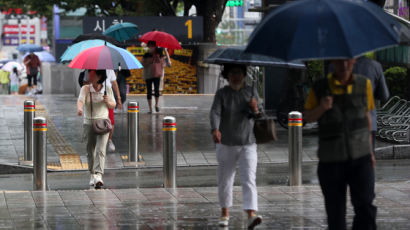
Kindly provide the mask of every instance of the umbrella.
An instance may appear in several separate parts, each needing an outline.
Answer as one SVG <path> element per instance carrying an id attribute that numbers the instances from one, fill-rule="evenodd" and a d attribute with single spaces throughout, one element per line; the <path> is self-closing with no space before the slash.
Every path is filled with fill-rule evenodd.
<path id="1" fill-rule="evenodd" d="M 127 22 L 123 22 L 125 23 L 118 23 L 109 27 L 109 28 L 103 32 L 104 35 L 115 38 L 116 40 L 121 42 L 129 39 L 134 37 L 139 31 L 138 27 L 135 24 Z"/>
<path id="2" fill-rule="evenodd" d="M 393 17 L 400 23 L 401 27 L 400 40 L 400 44 L 403 45 L 409 45 L 410 43 L 410 28 L 409 30 L 410 25 L 410 21 L 407 20 L 391 13 L 386 10 L 384 11 Z"/>
<path id="3" fill-rule="evenodd" d="M 19 63 L 18 62 L 10 61 L 11 62 L 7 62 L 2 68 L 4 70 L 10 72 L 12 72 L 14 67 L 16 67 L 18 71 L 19 71 L 23 70 L 23 66 Z"/>
<path id="4" fill-rule="evenodd" d="M 90 34 L 85 34 L 77 36 L 72 42 L 73 44 L 76 43 L 87 40 L 92 40 L 97 39 L 106 41 L 114 45 L 119 46 L 122 44 L 120 43 L 113 38 L 108 36 L 106 36 L 102 34 L 92 33 L 88 33 Z"/>
<path id="5" fill-rule="evenodd" d="M 286 62 L 279 59 L 263 55 L 254 54 L 250 53 L 244 53 L 245 47 L 239 47 L 235 48 L 221 48 L 217 50 L 205 59 L 204 62 L 214 64 L 226 64 L 230 63 L 235 64 L 254 65 L 259 66 L 272 66 L 293 68 L 297 68 L 302 69 L 306 68 L 302 62 Z"/>
<path id="6" fill-rule="evenodd" d="M 33 44 L 22 44 L 24 45 L 19 45 L 17 48 L 17 50 L 24 53 L 27 52 L 39 52 L 44 50 L 45 49 L 41 46 Z"/>
<path id="7" fill-rule="evenodd" d="M 46 51 L 42 51 L 40 52 L 34 52 L 34 54 L 38 56 L 39 60 L 42 62 L 55 62 L 56 60 L 54 56 L 48 52 Z M 26 53 L 23 57 L 23 59 L 28 55 L 30 54 L 28 53 Z"/>
<path id="8" fill-rule="evenodd" d="M 373 50 L 395 45 L 399 43 L 400 26 L 395 19 L 388 15 L 379 7 L 374 4 L 362 1 L 330 0 L 304 0 L 285 4 L 272 12 L 261 22 L 250 37 L 246 52 L 268 55 L 288 61 L 295 60 L 352 58 Z"/>
<path id="9" fill-rule="evenodd" d="M 68 62 L 72 60 L 80 53 L 85 50 L 89 48 L 105 45 L 112 47 L 116 47 L 114 45 L 110 43 L 103 40 L 95 39 L 91 40 L 87 40 L 76 43 L 67 48 L 60 58 L 60 61 L 63 62 Z"/>
<path id="10" fill-rule="evenodd" d="M 68 67 L 80 69 L 132 69 L 138 69 L 142 68 L 141 63 L 137 60 L 133 54 L 126 50 L 118 47 L 112 47 L 104 45 L 87 49 L 83 51 L 74 58 L 70 63 Z"/>
<path id="11" fill-rule="evenodd" d="M 174 36 L 170 34 L 165 32 L 155 31 L 150 31 L 152 32 L 148 32 L 141 36 L 138 40 L 142 42 L 147 43 L 150 41 L 155 41 L 157 46 L 165 48 L 174 49 L 182 49 L 182 48 L 178 41 Z"/>

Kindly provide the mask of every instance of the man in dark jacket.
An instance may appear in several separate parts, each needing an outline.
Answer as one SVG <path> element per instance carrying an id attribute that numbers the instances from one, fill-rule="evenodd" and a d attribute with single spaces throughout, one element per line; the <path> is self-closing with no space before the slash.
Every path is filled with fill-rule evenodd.
<path id="1" fill-rule="evenodd" d="M 372 204 L 375 197 L 374 187 L 375 183 L 374 169 L 375 161 L 373 150 L 371 146 L 371 122 L 370 111 L 375 109 L 371 81 L 363 76 L 352 74 L 356 59 L 347 59 L 345 60 L 333 60 L 334 71 L 325 78 L 317 81 L 310 91 L 305 106 L 305 118 L 307 122 L 318 121 L 319 125 L 318 174 L 320 185 L 324 196 L 329 228 L 330 230 L 339 229 L 346 230 L 346 201 L 347 185 L 350 189 L 351 199 L 355 213 L 353 224 L 353 230 L 359 230 L 376 229 L 376 207 Z"/>

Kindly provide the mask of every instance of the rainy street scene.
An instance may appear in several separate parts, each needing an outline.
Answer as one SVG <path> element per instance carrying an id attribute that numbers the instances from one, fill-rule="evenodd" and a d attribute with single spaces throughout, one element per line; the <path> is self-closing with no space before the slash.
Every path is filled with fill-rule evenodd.
<path id="1" fill-rule="evenodd" d="M 325 230 L 409 230 L 410 226 L 410 22 L 408 0 L 116 0 L 107 1 L 0 0 L 0 229 L 95 230 L 198 230 L 257 229 L 280 230 L 312 229 Z"/>

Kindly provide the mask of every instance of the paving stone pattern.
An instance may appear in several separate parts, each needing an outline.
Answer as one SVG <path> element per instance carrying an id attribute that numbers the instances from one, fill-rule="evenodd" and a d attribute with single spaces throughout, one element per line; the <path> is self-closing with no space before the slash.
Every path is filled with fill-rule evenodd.
<path id="1" fill-rule="evenodd" d="M 158 188 L 136 189 L 89 190 L 67 191 L 49 191 L 45 192 L 11 191 L 0 192 L 0 229 L 218 229 L 217 224 L 219 213 L 219 208 L 217 202 L 217 187 L 205 187 L 203 188 L 192 188 L 166 189 Z M 259 212 L 263 217 L 263 224 L 256 229 L 327 229 L 326 218 L 321 191 L 318 186 L 305 186 L 301 187 L 259 187 Z M 378 229 L 410 229 L 410 183 L 384 183 L 377 185 L 377 195 L 375 203 L 378 207 L 378 215 L 377 219 Z M 246 217 L 241 209 L 241 187 L 234 187 L 234 205 L 231 209 L 231 224 L 229 229 L 246 229 Z M 352 206 L 348 203 L 347 221 L 350 226 L 352 222 L 353 214 Z"/>

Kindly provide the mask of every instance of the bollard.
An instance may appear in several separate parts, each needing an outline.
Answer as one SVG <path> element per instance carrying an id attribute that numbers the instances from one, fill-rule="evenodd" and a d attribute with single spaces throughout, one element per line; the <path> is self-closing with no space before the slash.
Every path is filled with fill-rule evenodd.
<path id="1" fill-rule="evenodd" d="M 129 102 L 128 105 L 128 162 L 139 162 L 141 159 L 138 151 L 139 147 L 139 103 L 137 102 Z"/>
<path id="2" fill-rule="evenodd" d="M 168 116 L 163 119 L 163 165 L 164 187 L 167 188 L 176 188 L 176 166 L 177 162 L 176 143 L 176 121 L 174 117 Z"/>
<path id="3" fill-rule="evenodd" d="M 33 119 L 35 115 L 35 102 L 31 100 L 27 100 L 25 101 L 24 102 L 24 159 L 22 159 L 26 162 L 32 162 L 33 158 Z"/>
<path id="4" fill-rule="evenodd" d="M 288 118 L 289 137 L 288 141 L 289 149 L 289 186 L 298 186 L 302 185 L 302 128 L 303 124 L 302 117 L 302 113 L 295 111 L 289 113 Z"/>
<path id="5" fill-rule="evenodd" d="M 33 163 L 33 169 L 34 173 L 33 182 L 33 190 L 40 190 L 45 191 L 47 188 L 47 126 L 46 119 L 42 117 L 38 117 L 33 120 L 33 152 L 34 156 Z"/>

